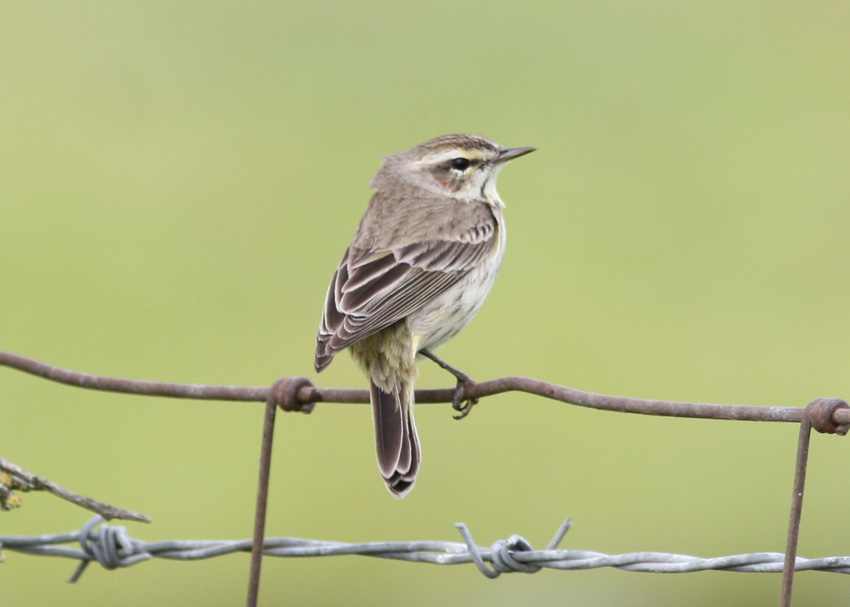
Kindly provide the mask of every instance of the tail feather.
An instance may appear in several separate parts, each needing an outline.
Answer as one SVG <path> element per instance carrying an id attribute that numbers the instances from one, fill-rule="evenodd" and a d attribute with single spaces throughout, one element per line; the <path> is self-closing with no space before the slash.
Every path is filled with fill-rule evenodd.
<path id="1" fill-rule="evenodd" d="M 420 464 L 421 454 L 413 413 L 413 395 L 412 386 L 402 385 L 389 393 L 371 382 L 371 396 L 376 436 L 376 446 L 379 469 L 389 491 L 397 497 L 403 498 L 413 487 Z"/>

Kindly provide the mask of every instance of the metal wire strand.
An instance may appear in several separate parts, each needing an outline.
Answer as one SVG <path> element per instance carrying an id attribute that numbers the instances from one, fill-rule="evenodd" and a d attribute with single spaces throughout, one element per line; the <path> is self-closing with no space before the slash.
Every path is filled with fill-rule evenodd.
<path id="1" fill-rule="evenodd" d="M 463 386 L 461 401 L 472 400 L 513 391 L 519 391 L 570 404 L 602 410 L 665 416 L 751 421 L 800 422 L 805 413 L 802 407 L 790 407 L 712 404 L 630 398 L 588 392 L 528 377 L 509 376 Z M 176 398 L 239 401 L 268 401 L 270 387 L 192 384 L 160 382 L 103 376 L 70 370 L 5 351 L 0 351 L 0 366 L 5 366 L 61 383 L 90 389 Z M 285 408 L 308 412 L 316 402 L 369 403 L 369 390 L 317 387 L 302 378 L 287 378 L 301 383 L 290 383 L 296 387 L 280 405 Z M 416 391 L 416 404 L 452 402 L 456 395 L 456 389 L 426 389 Z M 842 407 L 834 409 L 827 425 L 832 433 L 845 434 L 850 426 L 850 408 Z"/>
<path id="2" fill-rule="evenodd" d="M 444 565 L 474 564 L 488 579 L 510 572 L 533 573 L 542 569 L 581 570 L 611 567 L 629 571 L 649 573 L 684 573 L 710 570 L 755 573 L 777 573 L 783 570 L 784 554 L 767 552 L 707 558 L 658 552 L 640 552 L 612 555 L 592 551 L 554 549 L 572 522 L 568 518 L 545 550 L 535 551 L 526 539 L 518 535 L 496 542 L 489 548 L 476 545 L 467 527 L 462 522 L 456 525 L 465 542 L 425 541 L 350 543 L 284 537 L 266 538 L 263 545 L 265 556 L 296 558 L 353 555 Z M 50 535 L 28 536 L 0 536 L 0 543 L 6 550 L 35 555 L 63 557 L 82 561 L 69 581 L 76 582 L 89 562 L 96 561 L 107 569 L 125 567 L 154 558 L 177 560 L 198 560 L 251 550 L 252 540 L 178 540 L 147 542 L 131 538 L 124 527 L 102 524 L 102 517 L 96 516 L 87 522 L 80 531 Z M 850 574 L 850 556 L 835 556 L 814 559 L 796 558 L 795 571 L 811 570 Z M 69 543 L 78 543 L 80 547 L 62 546 Z"/>

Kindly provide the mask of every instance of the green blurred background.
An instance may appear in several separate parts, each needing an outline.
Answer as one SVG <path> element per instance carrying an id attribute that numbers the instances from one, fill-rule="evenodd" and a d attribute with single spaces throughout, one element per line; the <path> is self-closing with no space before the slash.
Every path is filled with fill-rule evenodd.
<path id="1" fill-rule="evenodd" d="M 511 165 L 499 179 L 509 227 L 509 248 L 500 278 L 476 321 L 440 353 L 479 380 L 520 373 L 592 391 L 641 397 L 801 407 L 815 396 L 850 397 L 847 238 L 850 219 L 850 5 L 845 2 L 437 2 L 423 3 L 237 2 L 4 2 L 0 19 L 0 347 L 77 370 L 135 378 L 206 383 L 267 385 L 280 375 L 307 375 L 323 386 L 366 387 L 347 355 L 318 378 L 312 371 L 314 339 L 326 286 L 370 196 L 367 184 L 384 155 L 451 131 L 481 133 L 507 146 L 537 146 L 538 152 Z M 268 534 L 345 541 L 459 539 L 452 523 L 465 521 L 480 545 L 519 532 L 541 549 L 568 514 L 575 522 L 562 547 L 614 553 L 648 550 L 713 556 L 783 549 L 796 439 L 796 426 L 653 418 L 589 411 L 520 394 L 488 398 L 464 422 L 454 422 L 448 405 L 422 405 L 416 411 L 425 457 L 417 488 L 401 503 L 387 495 L 375 465 L 368 407 L 320 404 L 312 415 L 281 415 L 274 452 Z M 165 400 L 81 391 L 0 370 L 0 454 L 77 492 L 154 516 L 154 525 L 128 524 L 130 534 L 141 539 L 246 538 L 251 532 L 263 405 Z M 485 580 L 472 566 L 450 568 L 344 557 L 264 562 L 262 604 L 371 605 L 774 605 L 779 575 L 696 574 L 664 576 L 610 570 L 538 573 Z M 240 554 L 196 563 L 157 561 L 110 573 L 93 565 L 75 587 L 64 583 L 75 563 L 8 552 L 0 571 L 0 597 L 8 605 L 231 605 L 244 603 L 249 557 Z M 850 554 L 850 531 L 841 523 L 850 499 L 847 439 L 814 437 L 800 548 L 805 557 Z M 42 534 L 78 529 L 90 514 L 48 496 L 29 494 L 20 510 L 0 514 L 0 534 Z M 795 606 L 845 603 L 850 583 L 844 576 L 803 573 L 795 584 Z M 451 386 L 446 375 L 425 361 L 419 387 Z"/>

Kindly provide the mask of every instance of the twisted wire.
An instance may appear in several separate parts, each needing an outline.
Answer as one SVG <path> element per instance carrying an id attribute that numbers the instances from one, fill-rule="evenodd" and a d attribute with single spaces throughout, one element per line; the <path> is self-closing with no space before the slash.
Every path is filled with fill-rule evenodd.
<path id="1" fill-rule="evenodd" d="M 482 574 L 491 579 L 510 572 L 533 573 L 541 569 L 582 570 L 612 567 L 628 571 L 650 573 L 685 573 L 710 570 L 755 573 L 782 573 L 784 553 L 765 552 L 708 558 L 659 552 L 639 552 L 611 555 L 592 551 L 555 548 L 571 526 L 571 519 L 566 519 L 545 550 L 534 550 L 530 542 L 521 536 L 513 535 L 488 547 L 477 546 L 463 522 L 456 525 L 465 542 L 418 541 L 350 543 L 285 537 L 265 538 L 264 556 L 297 558 L 354 555 L 441 565 L 475 564 Z M 90 562 L 97 562 L 107 569 L 125 567 L 154 558 L 177 560 L 198 560 L 251 550 L 252 540 L 175 540 L 148 542 L 131 538 L 125 527 L 105 525 L 101 516 L 94 516 L 79 531 L 50 535 L 26 536 L 0 536 L 0 544 L 5 550 L 37 555 L 63 557 L 81 561 L 69 581 L 75 583 Z M 833 556 L 811 559 L 797 557 L 795 571 L 819 571 L 850 574 L 850 556 Z M 64 546 L 69 543 L 78 543 L 80 547 Z"/>

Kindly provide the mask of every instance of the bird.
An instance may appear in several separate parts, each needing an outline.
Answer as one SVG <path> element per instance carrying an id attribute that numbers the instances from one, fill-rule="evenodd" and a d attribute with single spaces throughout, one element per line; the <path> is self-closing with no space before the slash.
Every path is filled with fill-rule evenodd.
<path id="1" fill-rule="evenodd" d="M 482 135 L 452 134 L 434 138 L 407 150 L 384 156 L 382 166 L 370 182 L 373 194 L 353 238 L 335 272 L 328 288 L 316 341 L 315 370 L 320 373 L 346 347 L 369 380 L 379 470 L 390 494 L 402 499 L 413 488 L 421 462 L 421 450 L 413 413 L 417 355 L 430 357 L 458 377 L 457 407 L 463 383 L 471 383 L 470 378 L 436 357 L 432 352 L 463 329 L 479 310 L 494 283 L 504 255 L 506 235 L 502 201 L 496 189 L 497 176 L 510 160 L 536 150 L 531 147 L 505 148 Z"/>

